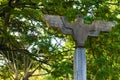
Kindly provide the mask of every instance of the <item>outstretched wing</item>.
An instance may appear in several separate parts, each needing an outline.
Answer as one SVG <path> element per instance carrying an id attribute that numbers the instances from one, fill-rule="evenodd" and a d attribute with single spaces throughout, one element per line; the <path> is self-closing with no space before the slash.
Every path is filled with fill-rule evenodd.
<path id="1" fill-rule="evenodd" d="M 62 33 L 67 34 L 72 34 L 72 30 L 67 28 L 64 24 L 63 19 L 62 21 L 63 17 L 64 16 L 60 16 L 48 15 L 43 15 L 42 18 L 46 23 L 47 25 L 53 27 L 57 27 L 61 29 Z"/>
<path id="2" fill-rule="evenodd" d="M 109 32 L 112 28 L 113 26 L 114 28 L 115 24 L 114 22 L 106 21 L 95 20 L 94 22 L 94 26 L 95 30 L 103 32 Z"/>
<path id="3" fill-rule="evenodd" d="M 106 21 L 95 20 L 92 24 L 90 29 L 89 36 L 98 36 L 100 32 L 109 32 L 112 28 L 113 26 L 114 28 L 115 24 L 114 22 Z"/>

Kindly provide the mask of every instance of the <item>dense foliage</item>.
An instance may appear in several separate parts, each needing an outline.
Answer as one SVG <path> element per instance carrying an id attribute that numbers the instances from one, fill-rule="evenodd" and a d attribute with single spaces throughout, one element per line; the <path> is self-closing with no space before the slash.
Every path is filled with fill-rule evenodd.
<path id="1" fill-rule="evenodd" d="M 73 78 L 73 58 L 74 48 L 75 46 L 71 36 L 67 35 L 61 34 L 59 30 L 54 30 L 46 26 L 46 25 L 41 18 L 41 15 L 46 14 L 48 14 L 66 16 L 67 18 L 70 22 L 74 22 L 75 18 L 79 15 L 83 16 L 86 23 L 89 23 L 96 19 L 114 21 L 116 24 L 115 29 L 114 27 L 110 33 L 100 33 L 100 36 L 96 38 L 97 37 L 90 37 L 86 40 L 86 44 L 85 44 L 87 51 L 86 49 L 87 57 L 87 79 L 90 80 L 120 80 L 120 55 L 119 57 L 120 49 L 120 12 L 120 1 L 118 0 L 0 0 L 0 79 L 7 80 L 22 80 L 20 79 L 26 80 L 31 79 L 31 80 L 35 79 L 41 80 L 39 79 L 50 80 L 72 80 Z"/>

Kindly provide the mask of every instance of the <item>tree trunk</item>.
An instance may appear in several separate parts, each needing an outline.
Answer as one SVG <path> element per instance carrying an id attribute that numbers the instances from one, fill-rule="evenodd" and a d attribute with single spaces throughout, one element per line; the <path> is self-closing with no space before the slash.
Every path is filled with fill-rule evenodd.
<path id="1" fill-rule="evenodd" d="M 28 80 L 28 77 L 24 77 L 23 80 Z"/>
<path id="2" fill-rule="evenodd" d="M 29 78 L 32 74 L 32 72 L 28 72 L 28 74 L 27 72 L 23 78 L 23 80 L 29 80 Z"/>

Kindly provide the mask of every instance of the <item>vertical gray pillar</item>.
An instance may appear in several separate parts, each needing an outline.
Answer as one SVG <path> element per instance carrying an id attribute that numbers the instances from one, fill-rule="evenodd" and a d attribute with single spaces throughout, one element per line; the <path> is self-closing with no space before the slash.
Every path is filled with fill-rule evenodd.
<path id="1" fill-rule="evenodd" d="M 85 48 L 76 48 L 74 55 L 74 80 L 86 80 L 86 55 Z"/>

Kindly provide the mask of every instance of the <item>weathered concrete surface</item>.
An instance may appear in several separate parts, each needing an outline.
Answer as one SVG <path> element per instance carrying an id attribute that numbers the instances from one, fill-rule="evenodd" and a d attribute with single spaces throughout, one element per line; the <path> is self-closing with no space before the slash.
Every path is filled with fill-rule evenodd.
<path id="1" fill-rule="evenodd" d="M 86 80 L 86 55 L 85 48 L 78 48 L 75 50 L 74 57 L 74 80 Z"/>
<path id="2" fill-rule="evenodd" d="M 109 32 L 115 25 L 113 22 L 107 21 L 94 20 L 92 24 L 86 24 L 83 22 L 83 18 L 82 17 L 78 17 L 76 21 L 73 23 L 69 23 L 65 17 L 61 16 L 47 15 L 43 15 L 42 17 L 45 22 L 50 26 L 52 27 L 56 27 L 60 28 L 61 32 L 65 34 L 69 34 L 73 35 L 74 41 L 75 39 L 76 47 L 80 47 L 84 46 L 84 43 L 88 36 L 98 36 L 100 32 Z"/>

